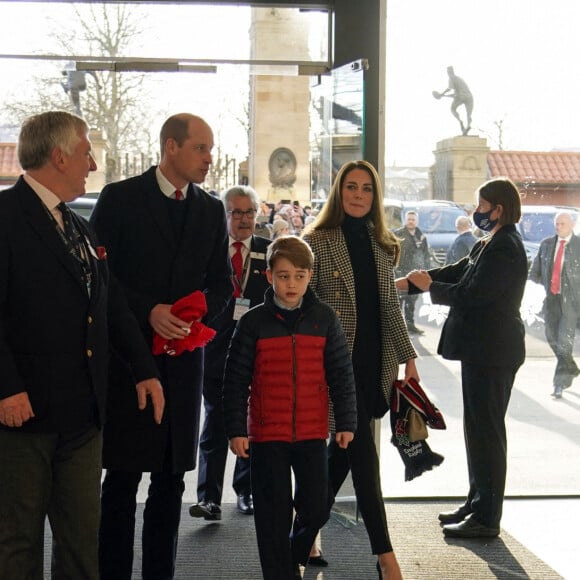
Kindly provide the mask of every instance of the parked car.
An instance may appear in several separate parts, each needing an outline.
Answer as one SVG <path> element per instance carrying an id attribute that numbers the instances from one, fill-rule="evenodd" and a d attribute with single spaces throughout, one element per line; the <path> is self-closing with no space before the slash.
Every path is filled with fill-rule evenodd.
<path id="1" fill-rule="evenodd" d="M 460 205 L 450 201 L 440 200 L 408 201 L 385 199 L 383 205 L 389 228 L 395 230 L 401 227 L 404 223 L 404 217 L 407 211 L 412 210 L 416 211 L 419 217 L 419 227 L 428 240 L 432 258 L 432 266 L 435 267 L 444 264 L 448 250 L 457 236 L 455 225 L 457 217 L 468 216 L 468 212 Z"/>
<path id="2" fill-rule="evenodd" d="M 95 206 L 97 199 L 94 197 L 89 197 L 87 193 L 87 195 L 80 197 L 73 201 L 68 203 L 68 207 L 83 217 L 88 220 Z"/>
<path id="3" fill-rule="evenodd" d="M 575 222 L 575 231 L 578 235 L 580 227 L 580 209 L 569 206 L 527 205 L 522 205 L 522 217 L 517 227 L 522 237 L 530 266 L 538 252 L 541 241 L 546 238 L 555 235 L 555 229 L 554 220 L 556 215 L 560 212 L 565 211 L 570 212 Z"/>

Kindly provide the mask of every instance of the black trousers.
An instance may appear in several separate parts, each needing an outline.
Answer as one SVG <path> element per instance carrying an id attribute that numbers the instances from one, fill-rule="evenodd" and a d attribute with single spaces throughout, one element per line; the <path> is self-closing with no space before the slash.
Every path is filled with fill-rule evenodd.
<path id="1" fill-rule="evenodd" d="M 419 295 L 404 295 L 399 298 L 404 318 L 407 325 L 414 325 L 415 309 L 416 305 Z"/>
<path id="2" fill-rule="evenodd" d="M 262 571 L 264 580 L 294 580 L 294 563 L 306 563 L 317 533 L 329 518 L 328 497 L 327 449 L 325 440 L 308 440 L 293 443 L 279 442 L 252 443 L 250 449 L 255 527 Z M 292 492 L 292 472 L 294 476 L 294 496 Z M 293 523 L 293 509 L 295 514 Z"/>
<path id="3" fill-rule="evenodd" d="M 225 431 L 222 405 L 223 381 L 206 376 L 203 389 L 205 416 L 203 429 L 200 437 L 198 471 L 198 484 L 197 489 L 198 501 L 209 500 L 221 505 L 225 469 L 228 452 L 228 442 Z M 233 487 L 237 495 L 251 494 L 250 460 L 237 457 L 233 477 Z"/>
<path id="4" fill-rule="evenodd" d="M 373 554 L 380 554 L 393 551 L 388 531 L 386 515 L 380 480 L 380 469 L 379 460 L 371 428 L 371 419 L 366 410 L 365 397 L 357 388 L 357 430 L 353 439 L 346 450 L 339 447 L 333 439 L 330 443 L 328 448 L 329 458 L 329 477 L 331 488 L 331 507 L 350 470 L 351 472 L 358 506 L 368 534 Z"/>
<path id="5" fill-rule="evenodd" d="M 565 388 L 569 387 L 574 379 L 580 372 L 578 367 L 573 357 L 573 351 L 578 314 L 572 301 L 561 295 L 554 295 L 548 292 L 545 303 L 545 334 L 549 345 L 556 357 L 557 362 L 552 385 Z"/>
<path id="6" fill-rule="evenodd" d="M 507 467 L 507 441 L 505 423 L 505 418 L 518 365 L 511 367 L 493 367 L 462 362 L 462 384 L 464 411 L 464 431 L 469 477 L 469 490 L 466 505 L 473 513 L 476 520 L 489 527 L 499 528 L 502 513 Z"/>
<path id="7" fill-rule="evenodd" d="M 102 486 L 101 509 L 101 521 L 99 533 L 99 560 L 101 580 L 131 580 L 132 573 L 136 502 L 137 492 L 142 473 L 107 470 Z M 151 473 L 149 489 L 143 516 L 142 547 L 142 579 L 147 580 L 170 580 L 174 578 L 175 564 L 181 508 L 181 502 L 184 489 L 184 473 L 159 472 Z"/>

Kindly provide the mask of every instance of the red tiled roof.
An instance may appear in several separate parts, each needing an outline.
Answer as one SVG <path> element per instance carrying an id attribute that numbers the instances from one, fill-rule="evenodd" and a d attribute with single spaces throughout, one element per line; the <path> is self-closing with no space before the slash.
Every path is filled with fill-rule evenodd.
<path id="1" fill-rule="evenodd" d="M 487 161 L 491 177 L 504 176 L 508 177 L 517 183 L 524 183 L 532 180 L 538 184 L 580 184 L 580 152 L 536 152 L 514 151 L 489 151 Z"/>
<path id="2" fill-rule="evenodd" d="M 0 177 L 18 177 L 22 172 L 17 156 L 17 145 L 13 143 L 0 143 Z"/>

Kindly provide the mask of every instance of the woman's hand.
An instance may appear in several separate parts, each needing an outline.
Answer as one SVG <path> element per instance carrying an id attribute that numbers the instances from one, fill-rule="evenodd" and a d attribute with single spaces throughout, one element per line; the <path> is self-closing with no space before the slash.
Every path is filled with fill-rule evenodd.
<path id="1" fill-rule="evenodd" d="M 420 377 L 416 365 L 416 359 L 413 358 L 408 360 L 405 364 L 405 374 L 403 380 L 403 386 L 407 384 L 412 377 L 418 382 L 420 382 Z"/>

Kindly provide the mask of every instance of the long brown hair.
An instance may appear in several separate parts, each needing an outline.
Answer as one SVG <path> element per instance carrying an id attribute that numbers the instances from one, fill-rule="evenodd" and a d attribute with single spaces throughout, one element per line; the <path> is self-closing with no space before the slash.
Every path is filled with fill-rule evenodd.
<path id="1" fill-rule="evenodd" d="M 362 160 L 346 162 L 338 171 L 327 200 L 313 223 L 306 226 L 303 235 L 322 229 L 333 229 L 339 227 L 344 220 L 345 216 L 342 200 L 342 188 L 348 174 L 355 169 L 362 169 L 370 175 L 373 185 L 373 199 L 371 209 L 369 213 L 369 219 L 374 226 L 375 237 L 378 243 L 391 255 L 397 264 L 400 252 L 400 242 L 387 226 L 383 208 L 383 197 L 378 174 L 375 169 L 369 162 Z"/>

